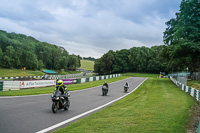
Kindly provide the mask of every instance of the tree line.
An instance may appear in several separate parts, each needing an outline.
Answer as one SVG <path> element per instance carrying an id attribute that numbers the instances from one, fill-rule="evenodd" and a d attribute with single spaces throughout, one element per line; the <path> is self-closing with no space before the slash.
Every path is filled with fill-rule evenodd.
<path id="1" fill-rule="evenodd" d="M 95 61 L 96 59 L 92 57 L 84 57 L 81 59 L 86 60 Z"/>
<path id="2" fill-rule="evenodd" d="M 188 69 L 190 73 L 198 71 L 200 72 L 200 2 L 197 0 L 182 0 L 180 5 L 180 9 L 178 13 L 176 13 L 176 18 L 173 18 L 166 22 L 167 27 L 164 33 L 163 37 L 163 41 L 165 45 L 158 46 L 154 46 L 150 48 L 146 47 L 134 47 L 130 49 L 126 50 L 127 49 L 120 50 L 115 52 L 111 50 L 109 51 L 100 58 L 95 61 L 94 70 L 101 74 L 105 74 L 123 72 L 140 72 L 159 73 L 160 71 L 164 71 L 167 73 L 172 72 L 176 72 L 185 71 Z"/>
<path id="3" fill-rule="evenodd" d="M 100 58 L 95 61 L 94 69 L 96 73 L 103 74 L 117 73 L 132 72 L 139 72 L 154 73 L 158 73 L 161 71 L 166 71 L 167 69 L 167 65 L 160 55 L 164 47 L 163 45 L 159 46 L 154 46 L 150 48 L 146 47 L 134 47 L 130 49 L 126 49 L 118 50 L 116 52 L 112 50 L 109 51 Z"/>
<path id="4" fill-rule="evenodd" d="M 21 34 L 12 33 L 8 33 L 5 31 L 0 30 L 0 67 L 7 68 L 15 68 L 19 69 L 25 67 L 28 69 L 35 70 L 40 70 L 43 68 L 57 70 L 63 69 L 68 70 L 75 69 L 80 66 L 80 56 L 73 55 L 69 55 L 69 53 L 62 47 L 51 44 L 45 42 L 41 42 L 32 37 Z"/>

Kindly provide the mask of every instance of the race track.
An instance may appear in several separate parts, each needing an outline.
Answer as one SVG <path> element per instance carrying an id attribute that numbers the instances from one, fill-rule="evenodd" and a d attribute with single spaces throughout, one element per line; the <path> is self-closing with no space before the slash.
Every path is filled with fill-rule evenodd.
<path id="1" fill-rule="evenodd" d="M 71 105 L 68 111 L 62 110 L 58 111 L 56 114 L 52 113 L 51 108 L 52 103 L 51 98 L 51 94 L 35 96 L 10 97 L 0 97 L 0 132 L 5 133 L 32 133 L 37 132 L 74 117 L 88 111 L 98 107 L 125 95 L 126 93 L 123 92 L 123 86 L 126 81 L 128 81 L 130 87 L 128 93 L 133 90 L 147 78 L 132 77 L 127 79 L 112 83 L 109 84 L 109 91 L 107 96 L 102 96 L 101 86 L 90 88 L 85 90 L 77 91 L 71 91 L 70 94 L 71 94 L 70 99 Z M 62 127 L 67 126 L 66 125 L 60 126 Z M 103 80 L 102 83 L 103 85 Z"/>

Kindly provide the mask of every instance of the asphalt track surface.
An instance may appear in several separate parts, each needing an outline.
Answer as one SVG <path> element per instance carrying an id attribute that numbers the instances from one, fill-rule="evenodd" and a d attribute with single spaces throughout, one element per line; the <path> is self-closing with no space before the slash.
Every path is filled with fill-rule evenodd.
<path id="1" fill-rule="evenodd" d="M 32 96 L 12 97 L 0 97 L 0 132 L 5 133 L 25 133 L 44 132 L 44 130 L 57 124 L 67 120 L 75 117 L 86 112 L 103 105 L 121 97 L 126 95 L 137 88 L 146 78 L 133 77 L 127 79 L 115 82 L 109 84 L 109 91 L 107 96 L 102 96 L 102 92 L 101 88 L 102 86 L 95 87 L 79 91 L 70 91 L 70 100 L 71 104 L 69 110 L 65 111 L 66 110 L 61 110 L 54 114 L 51 109 L 52 103 L 51 98 L 51 94 L 43 95 Z M 127 93 L 124 93 L 123 89 L 123 85 L 124 85 L 126 81 L 128 82 L 130 87 Z M 63 127 L 72 122 L 68 122 L 61 126 L 57 127 L 58 128 Z M 47 131 L 49 132 L 57 129 L 53 127 L 53 130 Z"/>

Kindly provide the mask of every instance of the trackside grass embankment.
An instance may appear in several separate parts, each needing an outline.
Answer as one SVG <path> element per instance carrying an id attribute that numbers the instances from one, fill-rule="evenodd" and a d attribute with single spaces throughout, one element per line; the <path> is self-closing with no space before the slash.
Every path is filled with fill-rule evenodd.
<path id="1" fill-rule="evenodd" d="M 35 88 L 29 89 L 25 89 L 14 91 L 15 90 L 11 91 L 0 91 L 0 96 L 16 96 L 31 95 L 46 94 L 53 93 L 53 92 L 55 88 L 55 86 L 50 86 L 52 87 Z M 83 83 L 79 84 L 75 84 L 67 85 L 67 88 L 69 91 L 78 90 L 89 88 L 101 85 L 103 85 L 106 80 L 108 84 L 112 82 L 114 82 L 128 78 L 128 76 L 119 76 L 121 77 L 117 77 L 109 79 L 96 81 Z"/>
<path id="2" fill-rule="evenodd" d="M 93 72 L 94 68 L 94 61 L 86 60 L 80 60 L 81 62 L 81 68 L 85 69 L 86 70 L 92 70 Z"/>
<path id="3" fill-rule="evenodd" d="M 179 89 L 168 79 L 152 78 L 148 78 L 138 89 L 131 94 L 115 103 L 103 109 L 102 110 L 82 119 L 54 132 L 57 133 L 67 132 L 70 133 L 100 133 L 104 132 L 114 133 L 118 132 L 119 133 L 129 132 L 140 133 L 184 133 L 189 117 L 191 108 L 194 104 L 194 99 L 190 96 L 183 92 Z"/>
<path id="4" fill-rule="evenodd" d="M 20 69 L 10 69 L 0 68 L 0 77 L 12 77 L 27 76 L 40 76 L 44 75 L 44 73 L 40 71 L 26 70 L 24 71 Z"/>

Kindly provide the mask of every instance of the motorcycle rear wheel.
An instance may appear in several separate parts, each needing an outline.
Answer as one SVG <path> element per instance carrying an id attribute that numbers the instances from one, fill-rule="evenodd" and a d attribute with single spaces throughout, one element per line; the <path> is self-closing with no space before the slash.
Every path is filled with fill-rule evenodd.
<path id="1" fill-rule="evenodd" d="M 64 108 L 64 110 L 68 110 L 70 105 L 70 102 L 68 98 L 66 105 L 67 104 Z"/>

